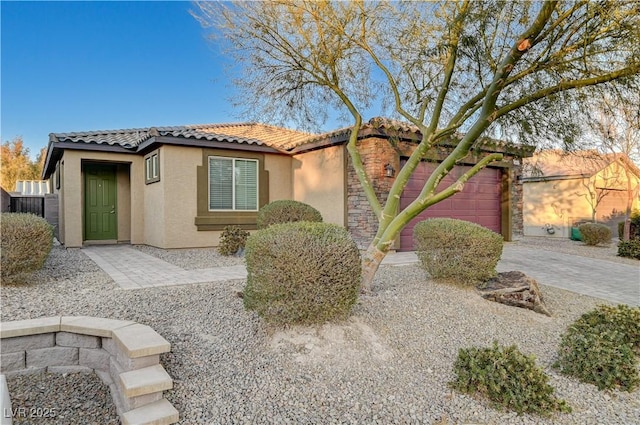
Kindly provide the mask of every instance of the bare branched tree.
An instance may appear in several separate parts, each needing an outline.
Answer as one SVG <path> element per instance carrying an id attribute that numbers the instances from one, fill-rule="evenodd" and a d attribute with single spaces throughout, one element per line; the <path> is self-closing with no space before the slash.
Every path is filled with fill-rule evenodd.
<path id="1" fill-rule="evenodd" d="M 617 155 L 619 159 L 619 167 L 627 186 L 627 202 L 625 214 L 629 217 L 633 204 L 634 196 L 637 196 L 637 185 L 633 183 L 640 178 L 637 174 L 640 161 L 640 92 L 628 92 L 621 95 L 626 101 L 621 102 L 619 98 L 614 99 L 609 96 L 598 99 L 593 99 L 590 107 L 584 110 L 585 117 L 584 122 L 586 136 L 583 141 L 583 145 L 602 155 Z"/>
<path id="2" fill-rule="evenodd" d="M 360 182 L 380 226 L 363 259 L 363 290 L 369 290 L 376 270 L 403 227 L 424 210 L 461 190 L 465 182 L 501 155 L 487 155 L 449 187 L 439 190 L 438 183 L 467 155 L 483 134 L 523 143 L 540 143 L 557 138 L 569 144 L 582 129 L 575 118 L 588 99 L 608 95 L 617 100 L 621 91 L 638 90 L 640 66 L 640 2 L 636 1 L 453 1 L 433 2 L 293 1 L 276 0 L 263 2 L 199 3 L 195 15 L 204 26 L 211 29 L 214 42 L 225 47 L 235 60 L 240 75 L 235 81 L 242 94 L 237 100 L 255 117 L 282 123 L 295 122 L 305 128 L 320 124 L 335 112 L 350 117 L 353 128 L 347 147 Z M 357 147 L 357 136 L 365 114 L 373 105 L 389 106 L 394 117 L 402 118 L 418 128 L 423 139 L 398 174 L 385 204 L 380 203 L 366 174 Z M 462 133 L 452 153 L 437 166 L 416 200 L 401 211 L 399 204 L 401 194 L 426 152 L 443 140 Z"/>

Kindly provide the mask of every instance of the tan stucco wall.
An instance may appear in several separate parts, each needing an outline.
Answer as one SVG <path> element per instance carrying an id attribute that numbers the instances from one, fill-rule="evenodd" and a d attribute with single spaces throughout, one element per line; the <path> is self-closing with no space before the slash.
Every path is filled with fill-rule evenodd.
<path id="1" fill-rule="evenodd" d="M 284 155 L 267 155 L 265 158 L 265 170 L 269 172 L 269 202 L 272 202 L 276 200 L 292 199 L 293 195 L 293 183 L 292 158 Z"/>
<path id="2" fill-rule="evenodd" d="M 57 173 L 60 173 L 60 180 L 61 184 L 59 189 L 56 188 L 54 192 L 58 194 L 58 240 L 62 243 L 66 243 L 64 242 L 65 236 L 65 217 L 63 213 L 65 204 L 64 199 L 64 188 L 63 184 L 64 180 L 64 161 L 61 160 L 59 166 Z M 55 189 L 55 183 L 54 186 Z"/>
<path id="3" fill-rule="evenodd" d="M 156 244 L 149 241 L 145 243 L 164 248 L 206 247 L 218 246 L 221 231 L 198 231 L 194 221 L 197 214 L 197 167 L 202 165 L 202 150 L 198 148 L 188 148 L 164 145 L 161 149 L 161 179 L 164 196 L 164 221 L 165 237 L 163 242 Z M 291 158 L 283 155 L 275 155 L 265 154 L 265 170 L 269 172 L 269 197 L 270 201 L 278 199 L 290 199 L 292 195 L 291 170 Z"/>
<path id="4" fill-rule="evenodd" d="M 594 192 L 594 189 L 622 189 L 626 190 L 627 186 L 622 169 L 616 162 L 590 178 L 580 179 L 556 180 L 524 183 L 523 208 L 524 234 L 530 236 L 563 237 L 567 239 L 570 235 L 570 228 L 574 220 L 583 219 L 591 219 L 593 207 L 587 199 L 590 191 Z M 637 187 L 640 182 L 637 177 L 632 177 L 632 184 L 635 195 L 634 208 L 638 205 Z M 549 235 L 545 228 L 546 223 L 552 225 L 555 229 L 555 234 Z M 606 195 L 601 202 L 603 206 L 607 200 Z M 596 215 L 596 219 L 601 219 L 600 215 Z"/>
<path id="5" fill-rule="evenodd" d="M 143 179 L 142 158 L 136 155 L 70 150 L 65 150 L 62 157 L 63 168 L 59 201 L 60 209 L 59 221 L 60 225 L 60 241 L 68 247 L 81 247 L 83 240 L 83 182 L 82 165 L 83 161 L 109 162 L 120 163 L 117 175 L 118 217 L 118 240 L 142 243 L 143 235 L 142 225 L 143 221 L 142 210 L 145 204 L 133 200 L 142 199 L 141 178 Z M 124 186 L 130 186 L 129 192 Z M 129 181 L 129 169 L 131 177 Z"/>
<path id="6" fill-rule="evenodd" d="M 627 190 L 627 173 L 622 165 L 616 162 L 597 173 L 595 177 L 595 181 L 596 187 L 601 188 L 624 190 Z M 632 191 L 640 184 L 640 178 L 629 171 L 629 176 L 631 181 Z"/>
<path id="7" fill-rule="evenodd" d="M 168 181 L 165 177 L 164 172 L 166 159 L 165 158 L 165 149 L 161 146 L 159 153 L 160 180 L 149 184 L 145 184 L 144 175 L 142 175 L 141 188 L 143 192 L 144 208 L 144 215 L 143 220 L 144 234 L 142 243 L 158 247 L 164 247 L 166 242 L 166 202 L 165 191 Z M 141 156 L 142 164 L 144 169 L 144 160 Z"/>
<path id="8" fill-rule="evenodd" d="M 61 241 L 68 247 L 83 246 L 83 182 L 82 161 L 110 162 L 118 164 L 117 178 L 118 214 L 118 240 L 164 248 L 208 247 L 219 245 L 220 231 L 198 231 L 194 223 L 197 212 L 197 167 L 202 165 L 202 149 L 165 145 L 159 148 L 160 181 L 146 185 L 144 179 L 144 157 L 140 155 L 68 150 L 63 155 L 62 188 L 60 192 L 60 225 Z M 295 199 L 312 205 L 322 213 L 325 222 L 345 225 L 346 206 L 345 187 L 345 147 L 339 146 L 302 154 L 293 158 L 283 155 L 265 154 L 265 169 L 269 174 L 269 202 L 281 199 Z"/>
<path id="9" fill-rule="evenodd" d="M 571 224 L 570 220 L 582 218 L 587 219 L 591 217 L 590 207 L 585 198 L 574 194 L 579 193 L 584 189 L 580 180 L 559 180 L 543 182 L 526 182 L 523 186 L 523 208 L 524 236 L 569 237 Z M 555 228 L 555 234 L 551 235 L 544 229 L 547 223 Z"/>
<path id="10" fill-rule="evenodd" d="M 117 214 L 118 236 L 118 241 L 131 241 L 131 195 L 129 169 L 128 164 L 117 164 Z"/>
<path id="11" fill-rule="evenodd" d="M 346 163 L 346 152 L 344 146 L 335 146 L 329 148 L 296 155 L 293 159 L 293 199 L 311 205 L 320 211 L 325 222 L 346 226 Z"/>

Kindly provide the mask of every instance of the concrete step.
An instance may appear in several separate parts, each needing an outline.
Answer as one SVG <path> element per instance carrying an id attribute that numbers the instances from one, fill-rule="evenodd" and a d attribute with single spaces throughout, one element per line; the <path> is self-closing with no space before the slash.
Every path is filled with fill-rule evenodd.
<path id="1" fill-rule="evenodd" d="M 178 422 L 179 418 L 178 412 L 168 400 L 162 398 L 161 400 L 151 403 L 139 408 L 126 412 L 122 417 L 124 425 L 169 425 Z"/>
<path id="2" fill-rule="evenodd" d="M 173 380 L 160 364 L 156 365 L 121 373 L 119 376 L 121 382 L 125 397 L 134 397 L 167 390 L 173 388 Z"/>

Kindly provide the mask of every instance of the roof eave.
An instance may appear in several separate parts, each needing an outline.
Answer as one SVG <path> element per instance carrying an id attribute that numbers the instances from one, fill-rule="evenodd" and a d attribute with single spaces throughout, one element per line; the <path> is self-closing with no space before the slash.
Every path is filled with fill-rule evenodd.
<path id="1" fill-rule="evenodd" d="M 294 154 L 298 154 L 306 152 L 336 145 L 345 144 L 350 140 L 351 128 L 344 128 L 324 135 L 324 137 L 312 138 L 310 142 L 298 146 L 290 150 L 289 153 Z M 387 139 L 393 137 L 405 142 L 421 142 L 421 136 L 419 132 L 407 130 L 388 129 L 385 127 L 373 127 L 366 125 L 360 129 L 358 136 L 359 140 L 371 137 L 379 137 Z M 514 145 L 504 144 L 500 146 L 495 145 L 491 147 L 489 142 L 481 142 L 476 149 L 487 152 L 495 152 L 504 153 L 522 158 L 532 157 L 536 147 L 531 145 Z M 441 146 L 456 147 L 456 143 L 448 140 L 444 140 L 438 144 Z"/>
<path id="2" fill-rule="evenodd" d="M 574 174 L 570 175 L 563 175 L 543 176 L 539 176 L 523 177 L 522 180 L 524 182 L 541 182 L 561 180 L 565 180 L 580 179 L 589 178 L 593 176 L 593 174 Z"/>
<path id="3" fill-rule="evenodd" d="M 284 154 L 285 152 L 270 146 L 257 144 L 242 143 L 229 141 L 214 140 L 191 138 L 164 136 L 155 136 L 138 145 L 137 152 L 142 153 L 148 152 L 158 145 L 169 145 L 191 147 L 212 148 L 234 150 L 241 150 L 258 152 Z"/>

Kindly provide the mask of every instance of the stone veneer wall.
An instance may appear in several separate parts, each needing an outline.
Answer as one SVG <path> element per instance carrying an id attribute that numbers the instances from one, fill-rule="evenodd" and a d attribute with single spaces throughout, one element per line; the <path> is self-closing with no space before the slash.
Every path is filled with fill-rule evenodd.
<path id="1" fill-rule="evenodd" d="M 58 373 L 95 372 L 109 389 L 122 424 L 172 424 L 179 420 L 178 412 L 163 396 L 163 391 L 173 388 L 173 381 L 159 362 L 159 354 L 170 351 L 170 344 L 150 327 L 133 322 L 101 318 L 72 316 L 68 317 L 52 317 L 0 323 L 0 371 L 7 376 L 48 372 Z"/>
<path id="2" fill-rule="evenodd" d="M 375 192 L 380 202 L 384 204 L 395 178 L 386 177 L 384 168 L 386 164 L 391 164 L 396 171 L 396 175 L 400 168 L 400 156 L 409 156 L 416 145 L 400 141 L 394 148 L 385 138 L 371 137 L 358 141 L 358 147 L 367 174 L 373 182 Z M 348 156 L 347 179 L 347 206 L 348 210 L 347 223 L 347 228 L 360 249 L 366 249 L 377 231 L 378 221 L 373 213 L 355 173 L 350 156 Z M 510 173 L 511 181 L 511 187 L 512 235 L 523 235 L 523 191 L 522 184 L 519 178 L 522 172 L 521 162 L 514 163 L 514 157 L 505 153 L 503 161 L 511 164 L 511 168 L 506 168 L 504 172 Z M 446 149 L 440 149 L 439 155 L 446 155 Z"/>
<path id="3" fill-rule="evenodd" d="M 378 221 L 373 213 L 358 179 L 351 159 L 348 154 L 347 177 L 347 228 L 360 249 L 365 249 L 374 237 L 378 226 Z M 395 178 L 385 177 L 385 165 L 390 164 L 397 172 L 399 168 L 399 156 L 395 150 L 384 138 L 368 138 L 358 142 L 358 147 L 366 172 L 373 184 L 379 203 L 384 204 Z"/>
<path id="4" fill-rule="evenodd" d="M 524 232 L 523 215 L 523 193 L 522 172 L 522 160 L 521 158 L 517 164 L 513 163 L 511 170 L 511 177 L 512 181 L 511 188 L 512 214 L 512 236 L 523 236 Z M 508 158 L 512 160 L 514 158 Z"/>

